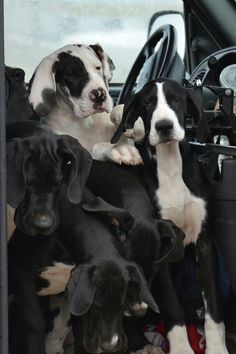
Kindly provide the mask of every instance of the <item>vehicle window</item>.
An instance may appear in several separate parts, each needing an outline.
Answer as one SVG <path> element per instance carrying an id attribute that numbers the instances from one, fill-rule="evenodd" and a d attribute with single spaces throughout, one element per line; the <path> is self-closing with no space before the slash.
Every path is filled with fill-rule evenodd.
<path id="1" fill-rule="evenodd" d="M 22 67 L 26 72 L 26 80 L 30 79 L 35 68 L 42 58 L 57 49 L 67 44 L 78 43 L 91 44 L 100 43 L 105 49 L 113 60 L 116 67 L 113 78 L 113 83 L 123 83 L 135 59 L 147 38 L 148 23 L 152 15 L 158 11 L 171 10 L 182 11 L 183 4 L 182 0 L 150 0 L 146 2 L 142 0 L 119 0 L 113 1 L 105 0 L 8 0 L 5 3 L 5 61 L 7 65 Z"/>

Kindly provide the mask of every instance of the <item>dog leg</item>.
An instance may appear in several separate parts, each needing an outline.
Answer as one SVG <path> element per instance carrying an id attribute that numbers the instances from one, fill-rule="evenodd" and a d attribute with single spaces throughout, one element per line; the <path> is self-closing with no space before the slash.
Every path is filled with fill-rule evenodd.
<path id="1" fill-rule="evenodd" d="M 144 347 L 144 348 L 139 350 L 135 352 L 131 352 L 131 353 L 140 354 L 165 354 L 161 349 L 161 348 L 153 346 L 154 345 L 149 344 Z"/>
<path id="2" fill-rule="evenodd" d="M 118 164 L 134 165 L 138 165 L 142 163 L 142 159 L 138 151 L 134 146 L 127 144 L 117 144 L 113 145 L 109 143 L 98 143 L 93 146 L 92 151 L 92 155 L 95 160 L 99 160 L 101 161 L 105 160 L 109 160 Z"/>
<path id="3" fill-rule="evenodd" d="M 184 314 L 183 310 L 180 305 L 178 299 L 171 277 L 168 264 L 163 264 L 156 278 L 152 287 L 153 291 L 156 295 L 161 314 L 162 314 L 166 324 L 168 333 L 167 332 L 167 337 L 169 341 L 170 349 L 170 354 L 194 354 L 189 343 L 188 338 L 187 332 L 185 324 Z"/>
<path id="4" fill-rule="evenodd" d="M 44 296 L 55 295 L 61 293 L 65 291 L 65 288 L 69 280 L 71 272 L 74 267 L 73 265 L 69 265 L 58 262 L 54 262 L 56 263 L 52 266 L 49 266 L 41 271 L 38 275 L 38 281 L 39 283 L 42 278 L 43 282 L 45 279 L 47 283 L 47 286 L 42 286 L 44 287 L 37 291 L 37 295 L 40 296 Z"/>
<path id="5" fill-rule="evenodd" d="M 46 334 L 45 339 L 45 350 L 46 354 L 64 354 L 64 342 L 71 329 L 71 325 L 68 325 L 70 318 L 67 299 L 63 296 L 50 296 L 50 308 L 52 312 L 57 311 L 57 314 L 53 320 L 53 327 L 50 332 Z"/>
<path id="6" fill-rule="evenodd" d="M 216 272 L 217 268 L 217 256 L 213 244 L 207 236 L 205 232 L 202 232 L 196 244 L 197 258 L 198 265 L 199 269 L 199 275 L 202 288 L 202 291 L 205 308 L 205 324 L 206 350 L 206 354 L 228 354 L 225 342 L 225 328 L 223 320 L 223 311 L 222 307 L 220 303 L 219 292 L 217 288 L 217 276 Z"/>

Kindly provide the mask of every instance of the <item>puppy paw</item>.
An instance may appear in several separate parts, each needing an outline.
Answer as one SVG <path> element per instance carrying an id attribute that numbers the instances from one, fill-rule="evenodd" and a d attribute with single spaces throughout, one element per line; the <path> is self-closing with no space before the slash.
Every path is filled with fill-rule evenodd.
<path id="1" fill-rule="evenodd" d="M 164 353 L 160 347 L 157 347 L 153 345 L 149 344 L 144 347 L 144 348 L 148 354 L 164 354 Z"/>
<path id="2" fill-rule="evenodd" d="M 65 288 L 68 282 L 70 277 L 71 271 L 74 267 L 74 266 L 61 263 L 56 263 L 52 266 L 49 266 L 42 270 L 38 275 L 38 277 L 42 279 L 47 281 L 47 286 L 40 289 L 37 293 L 37 295 L 42 296 L 56 295 L 65 291 Z"/>
<path id="3" fill-rule="evenodd" d="M 170 354 L 194 354 L 194 351 L 190 348 L 182 348 L 178 347 L 180 348 L 171 349 L 169 353 Z"/>
<path id="4" fill-rule="evenodd" d="M 122 144 L 118 145 L 114 145 L 111 149 L 107 157 L 107 159 L 108 159 L 118 164 L 134 165 L 138 165 L 143 163 L 142 159 L 138 151 L 134 146 L 126 144 Z"/>
<path id="5" fill-rule="evenodd" d="M 161 348 L 153 346 L 154 345 L 149 344 L 147 345 L 143 348 L 135 352 L 132 353 L 134 354 L 165 354 L 162 350 Z"/>
<path id="6" fill-rule="evenodd" d="M 133 129 L 127 129 L 124 134 L 127 137 L 132 139 L 136 142 L 138 143 L 142 142 L 145 136 L 145 130 L 143 121 L 141 117 L 139 117 L 135 123 Z"/>
<path id="7" fill-rule="evenodd" d="M 110 115 L 110 119 L 113 124 L 117 127 L 118 127 L 121 121 L 123 113 L 124 105 L 125 104 L 122 104 L 115 106 L 112 111 Z"/>

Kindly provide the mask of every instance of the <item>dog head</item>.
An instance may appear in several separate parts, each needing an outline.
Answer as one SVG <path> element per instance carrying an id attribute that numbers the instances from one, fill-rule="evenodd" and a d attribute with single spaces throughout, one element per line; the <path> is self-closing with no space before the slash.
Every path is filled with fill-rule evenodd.
<path id="1" fill-rule="evenodd" d="M 156 271 L 161 264 L 165 262 L 167 263 L 181 260 L 184 255 L 184 234 L 171 220 L 151 220 L 141 219 L 137 220 L 128 210 L 116 207 L 108 203 L 100 197 L 95 197 L 92 201 L 86 202 L 84 200 L 82 205 L 84 210 L 101 215 L 108 224 L 112 233 L 128 252 L 128 255 L 131 259 L 142 267 L 146 279 L 151 279 L 154 271 Z M 143 313 L 147 310 L 147 305 L 146 307 L 141 304 L 136 303 L 135 308 L 136 316 L 138 312 Z M 145 245 L 145 252 L 143 246 L 143 245 Z M 130 312 L 133 314 L 134 310 Z"/>
<path id="2" fill-rule="evenodd" d="M 146 140 L 153 146 L 163 143 L 168 143 L 172 141 L 181 142 L 185 136 L 184 124 L 186 114 L 190 114 L 197 125 L 197 136 L 199 141 L 205 141 L 209 133 L 209 128 L 202 115 L 203 109 L 198 97 L 193 89 L 187 89 L 183 87 L 175 81 L 168 79 L 160 79 L 151 81 L 143 87 L 143 89 L 133 96 L 129 102 L 125 105 L 121 123 L 112 139 L 112 143 L 117 142 L 123 132 L 127 129 L 132 129 L 136 120 L 140 117 L 143 119 Z"/>
<path id="3" fill-rule="evenodd" d="M 108 83 L 111 79 L 114 68 L 113 62 L 99 44 L 95 45 L 68 45 L 56 51 L 43 59 L 36 69 L 30 83 L 31 88 L 29 98 L 29 100 L 37 114 L 41 116 L 47 115 L 50 111 L 55 101 L 56 94 L 60 96 L 65 103 L 69 106 L 77 118 L 85 118 L 97 112 L 110 112 L 113 105 L 112 100 L 108 91 Z"/>
<path id="4" fill-rule="evenodd" d="M 92 353 L 107 352 L 114 352 L 120 350 L 125 347 L 127 343 L 127 339 L 122 326 L 122 320 L 126 309 L 135 309 L 136 305 L 145 303 L 145 307 L 150 306 L 156 311 L 158 311 L 157 305 L 151 295 L 141 272 L 135 264 L 129 263 L 124 261 L 116 262 L 111 260 L 92 265 L 85 264 L 78 267 L 74 270 L 68 284 L 69 306 L 70 312 L 76 316 L 82 316 L 84 329 L 83 343 L 84 347 L 87 351 Z"/>
<path id="5" fill-rule="evenodd" d="M 67 185 L 67 197 L 73 203 L 79 203 L 81 200 L 81 194 L 88 175 L 92 159 L 88 152 L 74 139 L 68 136 L 57 136 L 50 132 L 40 128 L 38 132 L 29 137 L 12 139 L 7 144 L 7 203 L 15 209 L 15 225 L 28 235 L 42 234 L 47 235 L 53 232 L 58 225 L 58 219 L 57 200 L 60 190 L 63 185 Z"/>
<path id="6" fill-rule="evenodd" d="M 5 66 L 5 85 L 6 107 L 6 124 L 29 119 L 33 115 L 33 111 L 29 103 L 27 98 L 27 94 L 25 84 L 25 73 L 22 69 Z"/>

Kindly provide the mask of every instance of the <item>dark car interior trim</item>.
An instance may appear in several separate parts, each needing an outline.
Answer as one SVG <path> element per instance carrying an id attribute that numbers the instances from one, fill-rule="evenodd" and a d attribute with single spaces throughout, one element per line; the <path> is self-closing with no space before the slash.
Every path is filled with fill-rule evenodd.
<path id="1" fill-rule="evenodd" d="M 236 7 L 234 2 L 218 0 L 183 0 L 184 2 L 185 23 L 186 29 L 186 41 L 187 45 L 186 52 L 186 60 L 187 70 L 191 73 L 194 68 L 207 56 L 216 51 L 227 47 L 235 45 L 236 21 L 235 23 L 236 11 Z M 224 16 L 221 15 L 223 10 Z"/>
<path id="2" fill-rule="evenodd" d="M 3 0 L 0 0 L 0 353 L 8 354 L 8 302 L 7 279 L 7 244 L 6 221 L 6 159 L 5 128 L 5 77 L 4 54 L 4 29 L 3 6 Z"/>

